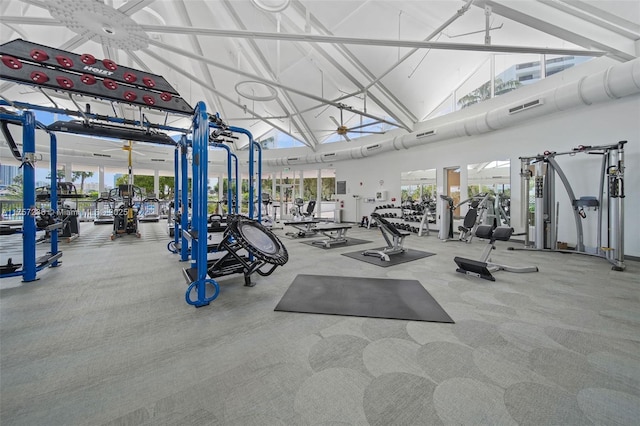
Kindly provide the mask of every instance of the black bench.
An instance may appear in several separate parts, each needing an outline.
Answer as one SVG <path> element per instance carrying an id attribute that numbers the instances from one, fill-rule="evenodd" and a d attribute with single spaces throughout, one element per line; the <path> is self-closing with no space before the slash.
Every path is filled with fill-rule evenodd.
<path id="1" fill-rule="evenodd" d="M 396 228 L 393 224 L 382 217 L 379 213 L 374 212 L 370 215 L 373 222 L 377 224 L 388 246 L 381 250 L 367 250 L 362 253 L 365 256 L 377 256 L 384 261 L 390 261 L 390 256 L 406 252 L 403 246 L 404 238 L 412 233 L 410 232 Z"/>
<path id="2" fill-rule="evenodd" d="M 513 233 L 513 228 L 502 226 L 494 228 L 492 225 L 480 225 L 476 228 L 475 235 L 477 238 L 490 240 L 485 247 L 481 255 L 480 260 L 476 260 L 459 257 L 454 257 L 454 261 L 458 267 L 455 271 L 472 276 L 492 281 L 495 281 L 495 277 L 491 273 L 501 270 L 518 273 L 538 272 L 537 266 L 515 267 L 492 263 L 489 258 L 495 246 L 495 241 L 508 241 Z"/>

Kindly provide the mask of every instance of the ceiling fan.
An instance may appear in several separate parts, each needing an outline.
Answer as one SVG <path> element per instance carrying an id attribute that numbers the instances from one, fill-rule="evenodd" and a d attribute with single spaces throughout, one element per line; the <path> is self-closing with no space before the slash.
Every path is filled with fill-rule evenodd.
<path id="1" fill-rule="evenodd" d="M 333 132 L 343 137 L 346 141 L 350 141 L 350 139 L 347 135 L 348 133 L 369 134 L 383 134 L 386 132 L 382 131 L 362 130 L 382 122 L 384 121 L 374 118 L 372 122 L 362 123 L 362 115 L 360 115 L 361 119 L 361 124 L 357 126 L 348 127 L 344 122 L 343 117 L 343 110 L 347 110 L 351 111 L 353 107 L 340 103 L 336 105 L 340 111 L 340 119 L 339 123 L 335 117 L 331 116 L 329 118 L 336 124 L 337 128 L 336 130 L 327 130 Z M 355 111 L 353 112 L 359 115 L 359 112 Z"/>
<path id="2" fill-rule="evenodd" d="M 132 154 L 134 154 L 142 156 L 146 156 L 147 155 L 133 148 L 134 142 L 129 140 L 130 141 L 126 141 L 116 142 L 119 143 L 123 143 L 122 147 L 116 148 L 104 149 L 103 152 L 116 151 L 120 151 L 120 150 L 124 151 L 129 152 Z M 113 141 L 109 141 L 107 142 L 111 142 Z"/>

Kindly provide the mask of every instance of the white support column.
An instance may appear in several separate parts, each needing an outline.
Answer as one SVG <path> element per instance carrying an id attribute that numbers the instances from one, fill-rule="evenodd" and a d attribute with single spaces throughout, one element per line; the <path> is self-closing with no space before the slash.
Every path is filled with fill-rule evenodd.
<path id="1" fill-rule="evenodd" d="M 304 175 L 303 170 L 300 170 L 299 183 L 299 197 L 303 199 L 304 199 L 304 188 L 303 177 Z"/>
<path id="2" fill-rule="evenodd" d="M 156 197 L 159 197 L 160 193 L 159 188 L 160 190 L 159 179 L 159 171 L 157 168 L 154 172 L 154 191 L 156 195 Z"/>
<path id="3" fill-rule="evenodd" d="M 322 170 L 318 168 L 317 172 L 316 199 L 316 217 L 321 219 L 322 215 Z"/>
<path id="4" fill-rule="evenodd" d="M 99 166 L 99 172 L 98 170 L 99 176 L 98 175 L 99 181 L 99 193 L 101 196 L 102 192 L 105 192 L 105 184 L 104 180 L 105 176 L 104 166 Z"/>
<path id="5" fill-rule="evenodd" d="M 67 163 L 64 167 L 65 173 L 64 181 L 67 182 L 72 182 L 72 165 L 71 163 Z"/>
<path id="6" fill-rule="evenodd" d="M 468 169 L 466 164 L 460 166 L 460 201 L 464 200 L 469 198 L 468 189 Z M 464 218 L 468 210 L 468 204 L 463 205 L 465 206 L 461 206 L 460 215 Z"/>

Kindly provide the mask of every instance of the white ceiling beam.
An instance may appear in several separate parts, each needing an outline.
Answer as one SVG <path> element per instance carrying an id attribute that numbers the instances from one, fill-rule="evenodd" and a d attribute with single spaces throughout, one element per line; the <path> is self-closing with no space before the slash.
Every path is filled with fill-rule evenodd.
<path id="1" fill-rule="evenodd" d="M 193 34 L 205 36 L 246 38 L 289 41 L 297 42 L 364 45 L 371 46 L 402 47 L 447 50 L 470 51 L 503 53 L 548 54 L 583 56 L 592 56 L 597 57 L 606 55 L 607 51 L 523 46 L 495 45 L 489 45 L 462 43 L 438 42 L 432 42 L 412 40 L 373 39 L 320 35 L 277 33 L 250 31 L 214 29 L 208 28 L 188 28 L 172 26 L 140 25 L 143 30 L 149 32 L 181 34 Z"/>
<path id="2" fill-rule="evenodd" d="M 193 53 L 156 40 L 150 39 L 149 44 L 159 47 L 162 51 L 172 52 L 198 61 L 202 61 L 214 66 L 236 74 L 241 75 L 260 82 L 289 91 L 296 94 L 312 99 L 324 104 L 332 105 L 339 108 L 344 104 L 327 99 L 287 86 L 276 81 L 269 80 L 257 75 L 246 72 L 234 67 L 223 64 L 201 55 L 197 55 Z M 380 118 L 358 111 L 358 114 L 379 120 Z M 388 124 L 395 125 L 393 122 Z"/>
<path id="3" fill-rule="evenodd" d="M 201 86 L 216 93 L 220 97 L 230 103 L 242 109 L 246 109 L 247 112 L 251 114 L 256 118 L 264 122 L 270 126 L 277 129 L 293 138 L 298 139 L 298 138 L 285 129 L 263 117 L 244 105 L 237 102 L 230 97 L 221 92 L 215 88 L 210 86 L 204 81 L 200 79 L 196 76 L 180 68 L 173 63 L 146 48 L 145 53 L 180 74 L 190 79 Z"/>
<path id="4" fill-rule="evenodd" d="M 172 3 L 175 7 L 178 15 L 182 22 L 184 22 L 186 26 L 192 26 L 192 22 L 185 4 L 183 0 L 179 0 Z M 210 97 L 210 92 L 205 92 L 204 95 L 210 106 L 225 116 L 224 107 L 218 96 Z M 199 61 L 198 65 L 201 73 L 208 85 L 215 88 L 216 87 L 214 81 L 211 71 L 205 63 Z M 202 48 L 198 39 L 195 35 L 189 35 L 189 43 L 194 52 L 199 55 L 204 55 Z"/>
<path id="5" fill-rule="evenodd" d="M 603 14 L 601 15 L 594 11 L 589 13 L 585 12 L 581 3 L 582 2 L 560 2 L 556 0 L 537 0 L 548 6 L 577 17 L 594 25 L 596 25 L 605 29 L 619 34 L 624 37 L 628 38 L 632 40 L 640 38 L 640 32 L 634 32 L 627 30 L 625 26 L 620 26 L 615 24 L 608 20 L 614 18 L 609 13 L 608 19 L 603 19 Z M 605 11 L 597 9 L 600 13 Z"/>
<path id="6" fill-rule="evenodd" d="M 300 134 L 300 138 L 295 139 L 302 139 L 304 144 L 311 147 L 314 152 L 318 144 L 318 141 L 308 124 L 300 114 L 298 109 L 295 104 L 286 91 L 281 90 L 280 93 L 284 98 L 284 102 L 279 96 L 275 99 L 286 115 L 290 117 L 289 119 Z M 252 52 L 268 75 L 273 80 L 277 80 L 278 77 L 254 40 L 250 39 L 247 41 Z M 238 27 L 244 30 L 246 27 L 229 0 L 224 0 L 223 4 L 236 25 Z M 254 70 L 258 71 L 257 66 L 253 65 Z M 290 110 L 294 111 L 291 114 Z"/>
<path id="7" fill-rule="evenodd" d="M 636 2 L 637 9 L 637 13 L 635 17 L 629 16 L 631 19 L 635 18 L 636 22 L 619 17 L 593 5 L 579 0 L 561 0 L 562 2 L 584 11 L 592 15 L 600 18 L 617 26 L 618 27 L 636 34 L 640 34 L 640 3 Z"/>
<path id="8" fill-rule="evenodd" d="M 378 89 L 367 93 L 369 99 L 396 121 L 400 127 L 404 128 L 409 132 L 412 128 L 414 123 L 417 119 L 413 113 L 388 89 L 382 83 L 375 88 Z M 366 87 L 354 74 L 350 72 L 336 59 L 336 55 L 331 52 L 326 48 L 319 44 L 311 44 L 311 47 L 334 67 L 334 68 L 353 83 L 357 87 L 357 92 L 339 98 L 336 102 L 364 93 L 366 91 Z M 329 47 L 334 49 L 361 75 L 367 83 L 375 79 L 373 73 L 345 46 L 341 44 L 336 44 Z M 320 33 L 327 35 L 332 35 L 330 31 L 313 15 L 309 13 L 310 23 L 314 29 Z M 305 18 L 308 10 L 299 2 L 294 2 L 294 6 Z M 394 105 L 398 111 L 393 111 L 389 105 Z M 380 99 L 379 95 L 381 95 L 386 99 Z M 382 93 L 374 93 L 378 91 Z"/>
<path id="9" fill-rule="evenodd" d="M 155 0 L 129 0 L 119 7 L 118 10 L 126 15 L 130 16 L 138 11 L 143 9 L 155 2 Z"/>
<path id="10" fill-rule="evenodd" d="M 599 56 L 606 54 L 619 60 L 626 61 L 634 59 L 636 55 L 634 41 L 601 27 L 588 22 L 576 16 L 566 13 L 557 13 L 557 9 L 553 9 L 540 2 L 526 1 L 519 1 L 511 3 L 507 1 L 477 0 L 473 5 L 484 8 L 489 5 L 493 13 L 579 46 L 589 49 L 597 49 L 602 52 Z M 537 53 L 580 56 L 580 53 L 567 53 L 539 52 Z"/>
<path id="11" fill-rule="evenodd" d="M 43 18 L 23 16 L 2 16 L 2 23 L 5 24 L 35 25 L 42 26 L 59 26 L 61 25 L 59 21 L 55 19 L 51 18 Z"/>

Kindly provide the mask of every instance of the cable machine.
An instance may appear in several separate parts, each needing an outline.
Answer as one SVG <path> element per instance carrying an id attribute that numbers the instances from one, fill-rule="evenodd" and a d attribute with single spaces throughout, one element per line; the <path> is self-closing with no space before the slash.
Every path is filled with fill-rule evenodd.
<path id="1" fill-rule="evenodd" d="M 528 216 L 530 199 L 529 190 L 531 178 L 534 182 L 535 201 L 534 208 L 534 241 L 531 245 L 528 229 L 525 233 L 525 249 L 563 251 L 598 256 L 606 259 L 613 265 L 612 270 L 621 271 L 625 269 L 624 256 L 624 146 L 628 141 L 621 141 L 615 144 L 599 146 L 579 146 L 567 152 L 558 152 L 546 151 L 540 155 L 521 158 L 521 175 L 524 185 L 522 201 L 522 212 L 528 215 L 524 222 L 527 228 L 531 225 Z M 578 154 L 601 155 L 601 161 L 599 192 L 598 196 L 584 196 L 577 198 L 564 172 L 556 160 L 560 156 L 573 156 Z M 558 244 L 558 208 L 555 197 L 555 180 L 556 176 L 560 179 L 570 200 L 576 229 L 576 243 L 575 250 L 561 249 Z M 597 243 L 592 253 L 588 251 L 584 243 L 584 233 L 582 220 L 586 217 L 585 209 L 597 209 Z"/>
<path id="2" fill-rule="evenodd" d="M 17 112 L 1 109 L 0 118 L 3 132 L 13 155 L 23 166 L 23 208 L 25 212 L 21 231 L 23 235 L 23 265 L 3 265 L 1 276 L 23 276 L 24 281 L 36 280 L 36 272 L 48 266 L 56 266 L 62 253 L 57 250 L 59 228 L 64 225 L 55 212 L 36 221 L 35 161 L 35 127 L 45 129 L 51 136 L 51 180 L 49 199 L 51 206 L 56 206 L 60 197 L 56 180 L 57 144 L 55 132 L 63 132 L 164 144 L 175 146 L 175 141 L 159 130 L 173 131 L 185 133 L 184 129 L 150 123 L 142 112 L 142 108 L 159 110 L 167 115 L 173 113 L 192 116 L 193 109 L 162 76 L 122 66 L 109 59 L 100 60 L 87 53 L 81 55 L 19 39 L 0 45 L 0 79 L 36 87 L 54 107 L 35 105 L 3 99 L 0 104 L 11 108 Z M 137 107 L 140 112 L 140 120 L 133 120 L 94 114 L 87 103 L 86 109 L 82 110 L 72 95 L 87 96 L 111 102 L 115 113 L 113 102 Z M 36 224 L 47 225 L 44 229 L 51 232 L 51 251 L 46 256 L 35 259 Z M 82 118 L 76 121 L 58 121 L 46 127 L 36 122 L 32 110 L 36 110 Z M 61 109 L 42 89 L 49 89 L 66 94 L 77 110 Z M 7 127 L 9 123 L 23 126 L 23 152 L 18 148 Z"/>
<path id="3" fill-rule="evenodd" d="M 34 113 L 30 111 L 24 111 L 16 114 L 0 113 L 0 126 L 14 157 L 20 162 L 23 169 L 23 220 L 21 229 L 2 227 L 0 234 L 7 235 L 18 233 L 22 233 L 22 264 L 14 264 L 9 258 L 6 265 L 1 265 L 0 278 L 22 276 L 24 282 L 36 281 L 38 272 L 50 266 L 55 267 L 59 265 L 58 259 L 63 255 L 58 249 L 58 231 L 63 226 L 63 222 L 56 218 L 55 209 L 51 214 L 39 211 L 36 207 L 35 174 L 36 155 L 35 148 L 35 128 L 46 129 L 42 124 L 36 122 Z M 50 231 L 50 251 L 43 256 L 36 258 L 36 233 L 37 229 L 36 216 L 43 216 L 43 213 L 50 217 L 44 222 L 45 230 Z M 58 199 L 56 179 L 57 159 L 57 139 L 54 133 L 48 132 L 50 136 L 50 145 L 51 157 L 50 164 L 51 174 L 50 207 L 57 206 Z M 8 123 L 22 126 L 23 130 L 22 141 L 22 153 L 8 130 Z M 9 105 L 3 100 L 0 105 Z"/>
<path id="4" fill-rule="evenodd" d="M 192 218 L 190 230 L 183 229 L 183 233 L 191 242 L 191 268 L 182 269 L 188 285 L 185 297 L 187 303 L 196 307 L 206 306 L 219 295 L 220 287 L 215 278 L 234 273 L 243 273 L 246 286 L 252 286 L 250 277 L 254 273 L 264 276 L 270 275 L 277 267 L 285 264 L 289 260 L 286 249 L 275 235 L 260 223 L 261 215 L 261 154 L 259 144 L 255 143 L 250 132 L 244 129 L 226 125 L 217 115 L 213 116 L 207 114 L 205 103 L 198 102 L 193 119 L 192 156 Z M 237 214 L 228 214 L 226 220 L 226 227 L 221 240 L 214 250 L 223 253 L 222 257 L 208 261 L 207 255 L 209 251 L 207 234 L 208 226 L 207 196 L 208 172 L 208 149 L 210 144 L 220 147 L 216 141 L 221 132 L 226 131 L 245 134 L 249 139 L 249 194 L 248 217 Z M 254 151 L 258 147 L 258 212 L 254 213 Z M 228 194 L 229 212 L 233 208 L 230 191 L 232 186 L 228 184 Z M 228 158 L 228 174 L 231 175 L 231 163 L 230 150 L 227 146 Z M 209 133 L 212 128 L 214 133 Z"/>

